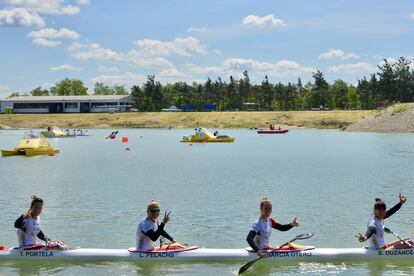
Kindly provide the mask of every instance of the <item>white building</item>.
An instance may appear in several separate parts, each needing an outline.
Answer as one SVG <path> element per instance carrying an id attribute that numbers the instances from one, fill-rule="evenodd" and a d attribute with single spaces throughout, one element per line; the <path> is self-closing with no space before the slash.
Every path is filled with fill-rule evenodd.
<path id="1" fill-rule="evenodd" d="M 0 108 L 0 112 L 4 113 L 6 109 L 13 109 L 14 113 L 78 113 L 101 112 L 122 112 L 128 110 L 131 106 L 132 99 L 130 95 L 111 95 L 107 96 L 93 95 L 89 95 L 85 96 L 24 96 L 12 97 L 1 101 Z"/>

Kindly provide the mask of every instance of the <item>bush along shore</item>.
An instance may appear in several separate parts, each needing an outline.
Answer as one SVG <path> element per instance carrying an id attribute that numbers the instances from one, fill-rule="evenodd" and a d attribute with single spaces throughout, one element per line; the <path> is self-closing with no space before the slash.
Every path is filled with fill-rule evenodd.
<path id="1" fill-rule="evenodd" d="M 291 128 L 298 127 L 312 128 L 331 129 L 343 128 L 360 120 L 365 113 L 365 116 L 373 113 L 371 111 L 351 110 L 332 110 L 330 111 L 297 111 L 275 112 L 179 112 L 175 113 L 155 112 L 119 113 L 109 114 L 105 113 L 73 114 L 0 114 L 0 129 L 28 129 L 32 128 L 41 129 L 54 125 L 64 129 L 69 128 L 171 128 L 192 128 L 200 126 L 210 128 L 238 128 L 267 127 L 272 123 L 278 126 Z"/>

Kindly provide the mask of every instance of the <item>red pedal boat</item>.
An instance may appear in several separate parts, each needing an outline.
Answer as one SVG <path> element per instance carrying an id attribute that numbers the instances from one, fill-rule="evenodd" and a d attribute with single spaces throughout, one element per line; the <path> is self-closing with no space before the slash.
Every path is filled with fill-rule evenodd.
<path id="1" fill-rule="evenodd" d="M 277 129 L 273 130 L 267 129 L 266 130 L 262 129 L 257 131 L 258 134 L 284 134 L 288 132 L 290 130 L 286 129 L 279 129 L 281 130 Z"/>

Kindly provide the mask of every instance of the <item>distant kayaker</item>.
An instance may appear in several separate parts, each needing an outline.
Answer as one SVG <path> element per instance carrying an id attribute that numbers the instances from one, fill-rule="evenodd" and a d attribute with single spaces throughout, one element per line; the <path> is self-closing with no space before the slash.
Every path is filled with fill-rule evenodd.
<path id="1" fill-rule="evenodd" d="M 112 132 L 111 133 L 108 137 L 105 138 L 108 139 L 115 139 L 117 134 L 118 134 L 118 131 L 114 131 Z"/>
<path id="2" fill-rule="evenodd" d="M 147 251 L 154 249 L 153 241 L 154 243 L 160 236 L 164 237 L 173 243 L 175 243 L 174 239 L 164 230 L 165 225 L 169 222 L 170 218 L 170 212 L 165 212 L 163 220 L 160 225 L 157 219 L 158 219 L 160 212 L 160 206 L 158 202 L 152 199 L 148 204 L 147 209 L 147 217 L 141 221 L 138 225 L 136 233 L 136 250 Z"/>
<path id="3" fill-rule="evenodd" d="M 287 231 L 294 227 L 299 227 L 299 222 L 297 218 L 294 219 L 292 223 L 286 224 L 280 224 L 270 217 L 272 210 L 272 204 L 271 200 L 264 196 L 260 203 L 260 215 L 259 219 L 255 221 L 246 239 L 248 243 L 253 250 L 258 253 L 259 256 L 264 257 L 266 256 L 267 250 L 275 249 L 269 246 L 269 242 L 272 228 L 276 229 L 280 231 Z"/>
<path id="4" fill-rule="evenodd" d="M 19 243 L 19 247 L 23 247 L 32 245 L 36 244 L 38 238 L 44 241 L 50 241 L 41 230 L 40 219 L 40 215 L 42 211 L 43 205 L 43 200 L 36 196 L 32 196 L 32 200 L 31 205 L 28 211 L 23 214 L 15 221 L 14 226 L 17 230 L 18 241 Z"/>
<path id="5" fill-rule="evenodd" d="M 357 236 L 359 241 L 362 242 L 368 241 L 368 248 L 373 250 L 386 249 L 399 249 L 412 247 L 414 245 L 413 242 L 406 238 L 406 243 L 400 241 L 396 241 L 389 244 L 385 244 L 384 231 L 384 220 L 388 218 L 398 211 L 406 201 L 406 197 L 401 194 L 399 196 L 399 202 L 395 206 L 388 210 L 386 210 L 386 205 L 381 199 L 377 198 L 375 200 L 373 218 L 368 222 L 367 229 L 365 235 L 360 234 Z M 411 246 L 408 245 L 411 244 Z"/>
<path id="6" fill-rule="evenodd" d="M 218 136 L 218 131 L 216 131 L 212 134 L 216 137 Z"/>

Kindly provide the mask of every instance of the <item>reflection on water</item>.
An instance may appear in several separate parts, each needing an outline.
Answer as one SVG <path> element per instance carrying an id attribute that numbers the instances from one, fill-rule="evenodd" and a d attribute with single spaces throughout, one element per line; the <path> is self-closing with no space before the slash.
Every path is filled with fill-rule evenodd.
<path id="1" fill-rule="evenodd" d="M 360 247 L 353 235 L 365 231 L 366 223 L 371 214 L 374 197 L 381 197 L 391 206 L 398 201 L 398 193 L 403 192 L 408 198 L 407 204 L 395 215 L 386 222 L 389 227 L 403 236 L 412 234 L 412 215 L 414 211 L 414 135 L 391 135 L 312 130 L 293 130 L 282 136 L 259 136 L 254 131 L 240 130 L 221 131 L 237 138 L 233 144 L 183 144 L 178 142 L 182 136 L 190 134 L 193 130 L 158 130 L 136 129 L 119 131 L 119 137 L 129 136 L 128 145 L 118 140 L 104 140 L 111 130 L 89 130 L 92 136 L 69 139 L 51 139 L 55 147 L 60 148 L 62 152 L 54 157 L 44 156 L 29 158 L 21 156 L 0 159 L 0 208 L 2 212 L 0 222 L 0 245 L 13 246 L 16 240 L 13 222 L 28 206 L 31 194 L 36 193 L 45 200 L 42 222 L 44 232 L 53 239 L 60 239 L 75 247 L 127 248 L 134 244 L 136 225 L 145 215 L 145 205 L 152 197 L 160 201 L 162 210 L 172 210 L 172 220 L 165 228 L 176 240 L 203 247 L 234 248 L 247 247 L 245 239 L 252 223 L 258 217 L 258 200 L 266 195 L 274 201 L 273 216 L 282 223 L 288 223 L 297 215 L 302 225 L 288 232 L 273 232 L 272 244 L 280 244 L 303 232 L 316 232 L 315 237 L 302 243 L 322 247 Z M 0 274 L 41 275 L 55 273 L 62 275 L 179 275 L 236 275 L 241 264 L 227 263 L 189 264 L 79 263 L 59 263 L 9 262 L 0 264 Z M 344 275 L 411 275 L 414 266 L 373 263 L 345 264 L 308 264 L 276 265 L 260 263 L 251 268 L 247 275 L 339 274 Z M 0 134 L 0 149 L 14 148 L 24 131 L 5 131 Z M 127 145 L 131 150 L 125 151 Z"/>

